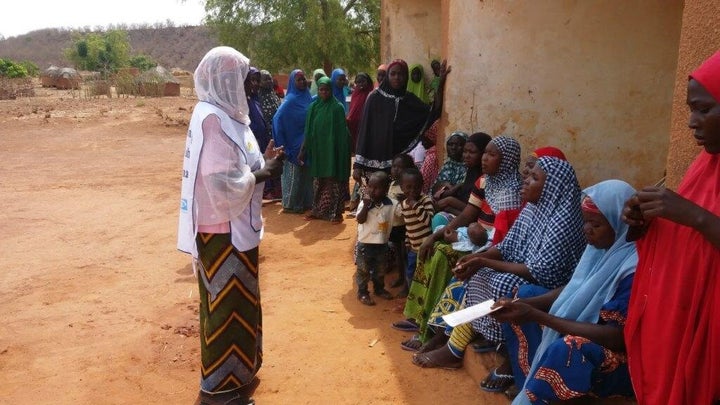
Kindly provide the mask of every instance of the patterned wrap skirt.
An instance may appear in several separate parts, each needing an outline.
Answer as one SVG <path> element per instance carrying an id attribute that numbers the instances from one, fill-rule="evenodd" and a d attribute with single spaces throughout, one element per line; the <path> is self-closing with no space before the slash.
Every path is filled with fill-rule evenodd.
<path id="1" fill-rule="evenodd" d="M 210 393 L 221 393 L 235 390 L 251 383 L 262 364 L 262 334 L 260 297 L 258 271 L 258 247 L 241 253 L 231 244 L 231 234 L 221 234 L 199 233 L 196 238 L 199 255 L 198 277 L 200 297 L 201 390 Z"/>

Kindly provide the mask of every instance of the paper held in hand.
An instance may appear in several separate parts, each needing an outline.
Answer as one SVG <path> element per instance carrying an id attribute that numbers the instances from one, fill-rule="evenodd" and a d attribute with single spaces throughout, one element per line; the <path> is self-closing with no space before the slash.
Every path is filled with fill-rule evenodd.
<path id="1" fill-rule="evenodd" d="M 490 299 L 480 303 L 446 315 L 442 317 L 449 326 L 454 327 L 458 325 L 470 322 L 476 319 L 487 315 L 500 309 L 501 307 L 491 309 L 492 305 L 496 302 L 492 299 Z"/>

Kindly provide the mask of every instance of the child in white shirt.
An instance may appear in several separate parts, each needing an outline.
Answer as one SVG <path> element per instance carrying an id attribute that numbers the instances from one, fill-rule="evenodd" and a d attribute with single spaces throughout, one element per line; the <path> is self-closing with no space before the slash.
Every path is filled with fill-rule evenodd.
<path id="1" fill-rule="evenodd" d="M 368 283 L 372 280 L 375 295 L 382 297 L 389 300 L 393 298 L 392 294 L 385 289 L 384 278 L 388 268 L 388 244 L 397 202 L 387 197 L 390 181 L 386 172 L 374 172 L 370 177 L 363 198 L 359 205 L 356 217 L 358 224 L 357 268 L 355 279 L 358 287 L 358 298 L 364 305 L 376 305 L 369 294 Z"/>

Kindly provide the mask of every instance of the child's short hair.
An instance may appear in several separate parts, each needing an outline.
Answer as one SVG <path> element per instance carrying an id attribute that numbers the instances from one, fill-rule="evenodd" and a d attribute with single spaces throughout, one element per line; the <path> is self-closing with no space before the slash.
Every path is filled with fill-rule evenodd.
<path id="1" fill-rule="evenodd" d="M 404 169 L 401 175 L 402 176 L 411 176 L 415 177 L 421 186 L 423 185 L 424 181 L 423 176 L 419 169 L 413 164 L 413 166 L 408 168 Z"/>
<path id="2" fill-rule="evenodd" d="M 416 167 L 415 164 L 413 157 L 408 154 L 403 153 L 396 155 L 393 159 L 393 161 L 400 158 L 403 163 L 403 167 L 406 169 L 413 167 Z"/>
<path id="3" fill-rule="evenodd" d="M 375 179 L 381 182 L 384 186 L 384 187 L 388 188 L 390 184 L 390 178 L 386 172 L 382 171 L 378 171 L 371 173 L 369 177 L 369 181 Z"/>

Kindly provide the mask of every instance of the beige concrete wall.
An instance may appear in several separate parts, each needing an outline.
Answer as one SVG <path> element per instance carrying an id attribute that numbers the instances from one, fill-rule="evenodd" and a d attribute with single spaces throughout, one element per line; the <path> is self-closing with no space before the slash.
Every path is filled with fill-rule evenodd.
<path id="1" fill-rule="evenodd" d="M 381 59 L 385 64 L 396 58 L 404 59 L 408 64 L 422 63 L 426 77 L 430 81 L 432 73 L 429 62 L 433 59 L 441 56 L 441 9 L 439 0 L 395 0 L 393 1 L 383 1 L 381 7 Z"/>
<path id="2" fill-rule="evenodd" d="M 708 57 L 720 49 L 720 0 L 694 0 L 686 3 L 682 19 L 682 27 L 679 50 L 672 114 L 669 152 L 667 157 L 668 187 L 676 188 L 688 166 L 699 152 L 701 148 L 697 146 L 687 125 L 689 116 L 686 104 L 688 74 L 696 68 Z"/>
<path id="3" fill-rule="evenodd" d="M 608 178 L 621 178 L 637 186 L 654 182 L 663 176 L 669 140 L 670 119 L 683 5 L 680 1 L 660 1 L 634 0 L 613 3 L 602 0 L 486 1 L 462 0 L 415 1 L 409 0 L 388 0 L 383 2 L 383 58 L 402 57 L 409 60 L 433 53 L 436 45 L 454 68 L 446 87 L 444 131 L 463 130 L 470 132 L 483 131 L 495 135 L 505 134 L 519 138 L 526 153 L 539 146 L 554 145 L 563 149 L 575 167 L 583 186 Z M 430 16 L 441 16 L 442 22 L 427 25 Z M 442 31 L 440 36 L 426 34 L 433 26 Z"/>

